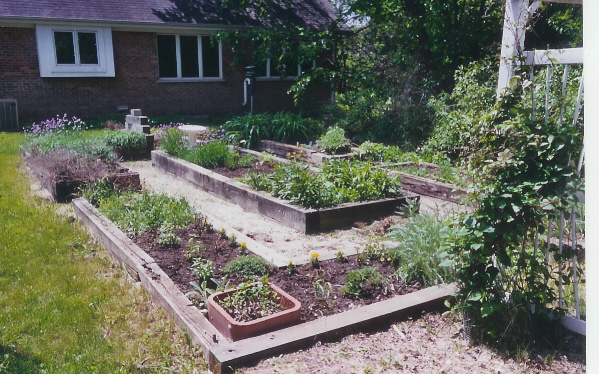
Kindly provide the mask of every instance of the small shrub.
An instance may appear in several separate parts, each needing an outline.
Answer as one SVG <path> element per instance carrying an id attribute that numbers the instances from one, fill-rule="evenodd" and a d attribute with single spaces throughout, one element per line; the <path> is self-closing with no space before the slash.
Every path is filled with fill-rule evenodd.
<path id="1" fill-rule="evenodd" d="M 235 157 L 236 152 L 229 148 L 225 141 L 215 141 L 204 144 L 201 144 L 180 153 L 180 157 L 190 162 L 206 168 L 213 168 L 226 167 L 234 168 L 237 163 L 233 158 L 239 157 L 238 153 Z"/>
<path id="2" fill-rule="evenodd" d="M 186 149 L 188 143 L 185 138 L 185 134 L 176 127 L 170 127 L 160 131 L 164 134 L 160 136 L 160 148 L 170 155 L 174 156 L 178 156 L 182 151 Z"/>
<path id="3" fill-rule="evenodd" d="M 357 297 L 360 297 L 370 293 L 375 289 L 380 288 L 387 288 L 387 283 L 383 278 L 378 269 L 373 267 L 366 267 L 360 269 L 349 271 L 346 277 L 346 281 L 344 285 L 341 289 L 341 293 Z"/>
<path id="4" fill-rule="evenodd" d="M 260 257 L 253 255 L 245 255 L 231 261 L 224 267 L 223 273 L 228 274 L 235 274 L 243 278 L 248 279 L 256 277 L 261 277 L 267 275 L 272 270 L 273 266 L 265 260 Z"/>
<path id="5" fill-rule="evenodd" d="M 326 133 L 322 135 L 320 139 L 315 142 L 318 148 L 326 152 L 331 152 L 329 153 L 335 154 L 339 152 L 343 152 L 348 150 L 350 145 L 350 141 L 345 136 L 345 131 L 339 127 L 335 126 L 330 128 Z"/>

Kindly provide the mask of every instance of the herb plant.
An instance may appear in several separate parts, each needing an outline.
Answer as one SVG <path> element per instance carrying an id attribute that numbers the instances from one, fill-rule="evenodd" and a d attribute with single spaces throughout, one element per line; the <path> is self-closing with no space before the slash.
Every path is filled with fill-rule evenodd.
<path id="1" fill-rule="evenodd" d="M 236 320 L 245 322 L 250 321 L 267 316 L 285 309 L 281 303 L 280 296 L 273 290 L 269 287 L 268 278 L 264 277 L 261 282 L 252 284 L 251 281 L 246 282 L 242 287 L 230 295 L 228 295 L 219 301 L 219 305 L 229 313 Z"/>
<path id="2" fill-rule="evenodd" d="M 235 274 L 245 279 L 252 279 L 256 277 L 261 277 L 267 275 L 273 268 L 273 266 L 265 260 L 258 256 L 252 255 L 245 255 L 231 261 L 227 264 L 223 270 L 223 273 L 228 274 Z"/>
<path id="3" fill-rule="evenodd" d="M 345 284 L 341 287 L 341 292 L 351 296 L 360 297 L 372 292 L 375 289 L 381 288 L 386 290 L 387 283 L 380 273 L 378 269 L 373 267 L 365 267 L 360 269 L 349 271 L 347 274 Z"/>

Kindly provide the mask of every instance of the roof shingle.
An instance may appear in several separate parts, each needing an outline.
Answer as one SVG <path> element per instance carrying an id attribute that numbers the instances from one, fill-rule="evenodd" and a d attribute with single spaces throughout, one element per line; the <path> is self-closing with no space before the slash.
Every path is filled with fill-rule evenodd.
<path id="1" fill-rule="evenodd" d="M 257 11 L 237 12 L 223 6 L 222 1 L 214 0 L 51 0 L 1 0 L 0 5 L 0 18 L 79 21 L 148 24 L 176 24 L 222 26 L 254 26 L 273 27 L 300 26 L 312 29 L 325 30 L 336 18 L 335 11 L 328 0 L 274 0 L 268 12 L 275 17 L 259 17 Z"/>

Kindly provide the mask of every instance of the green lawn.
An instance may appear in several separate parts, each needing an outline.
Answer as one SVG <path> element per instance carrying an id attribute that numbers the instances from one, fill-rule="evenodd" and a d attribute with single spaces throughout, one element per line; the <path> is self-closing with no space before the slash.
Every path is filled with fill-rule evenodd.
<path id="1" fill-rule="evenodd" d="M 174 327 L 163 311 L 153 306 L 145 292 L 127 276 L 125 271 L 113 264 L 103 249 L 92 241 L 83 227 L 70 219 L 57 215 L 58 205 L 32 196 L 28 177 L 23 174 L 18 147 L 23 135 L 0 133 L 0 373 L 115 373 L 182 372 L 203 371 L 204 364 L 197 349 L 189 345 L 189 338 Z"/>

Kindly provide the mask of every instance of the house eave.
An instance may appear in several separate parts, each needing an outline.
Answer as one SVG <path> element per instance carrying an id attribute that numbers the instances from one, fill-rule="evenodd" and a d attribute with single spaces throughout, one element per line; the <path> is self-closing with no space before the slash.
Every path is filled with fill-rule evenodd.
<path id="1" fill-rule="evenodd" d="M 27 17 L 5 17 L 0 17 L 0 27 L 12 27 L 31 28 L 37 25 L 83 25 L 93 27 L 109 27 L 116 31 L 147 32 L 189 32 L 193 31 L 212 32 L 220 30 L 231 30 L 248 28 L 248 26 L 240 26 L 209 24 L 196 24 L 141 22 L 120 21 L 108 20 L 97 20 L 75 19 Z"/>

